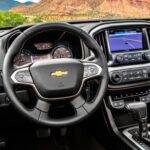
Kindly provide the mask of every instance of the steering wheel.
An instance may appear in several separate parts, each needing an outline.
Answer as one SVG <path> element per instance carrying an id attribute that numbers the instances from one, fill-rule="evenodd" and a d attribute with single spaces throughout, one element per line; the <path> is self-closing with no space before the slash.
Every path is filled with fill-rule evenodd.
<path id="1" fill-rule="evenodd" d="M 38 25 L 33 26 L 23 32 L 17 37 L 8 50 L 4 60 L 3 67 L 3 81 L 6 93 L 10 99 L 17 110 L 28 118 L 39 123 L 43 125 L 58 126 L 65 126 L 73 124 L 85 119 L 97 109 L 104 96 L 107 87 L 108 77 L 107 63 L 104 55 L 97 42 L 84 31 L 74 26 L 68 24 L 62 23 L 43 23 Z M 58 30 L 68 32 L 76 36 L 80 37 L 89 49 L 92 50 L 95 55 L 94 60 L 90 60 L 84 59 L 80 60 L 74 59 L 57 59 L 45 60 L 33 63 L 19 67 L 14 66 L 13 61 L 15 56 L 22 48 L 26 41 L 40 33 L 49 31 L 51 30 Z M 20 85 L 31 86 L 36 94 L 37 102 L 34 108 L 30 109 L 24 106 L 19 100 L 16 95 L 15 90 L 15 85 Z M 48 113 L 52 106 L 51 103 L 54 103 L 60 101 L 64 102 L 68 101 L 73 107 L 76 113 L 72 116 L 56 119 L 50 117 Z M 101 81 L 95 97 L 91 102 L 87 102 L 81 95 L 81 91 L 83 87 L 84 81 L 94 78 L 100 78 Z"/>

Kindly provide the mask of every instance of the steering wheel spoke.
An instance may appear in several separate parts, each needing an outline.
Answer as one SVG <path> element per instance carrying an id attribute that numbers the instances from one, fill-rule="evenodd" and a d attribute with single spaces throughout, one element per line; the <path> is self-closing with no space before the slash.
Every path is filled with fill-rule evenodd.
<path id="1" fill-rule="evenodd" d="M 48 113 L 48 112 L 50 109 L 51 104 L 49 102 L 38 99 L 36 104 L 35 108 L 41 111 L 42 112 Z"/>
<path id="2" fill-rule="evenodd" d="M 31 110 L 28 110 L 27 115 L 32 116 L 30 117 L 34 118 L 35 121 L 38 121 L 40 116 L 41 112 L 39 109 L 35 108 Z"/>
<path id="3" fill-rule="evenodd" d="M 80 108 L 81 107 L 85 104 L 85 99 L 80 95 L 75 98 L 70 102 L 72 106 L 76 109 Z"/>
<path id="4" fill-rule="evenodd" d="M 11 78 L 14 84 L 17 85 L 33 85 L 34 84 L 33 81 L 32 77 L 29 70 L 29 67 L 25 67 L 23 68 L 19 68 L 14 71 L 11 76 Z"/>
<path id="5" fill-rule="evenodd" d="M 45 115 L 48 119 L 48 112 L 50 109 L 50 103 L 49 103 L 45 101 L 43 101 L 39 99 L 37 99 L 37 102 L 34 108 L 28 111 L 29 115 L 33 117 L 38 123 L 40 119 L 42 114 L 44 114 L 44 117 Z"/>
<path id="6" fill-rule="evenodd" d="M 71 121 L 77 122 L 81 120 L 80 119 L 89 114 L 88 113 L 84 108 L 85 107 L 81 107 L 76 109 L 75 108 L 76 114 L 75 113 L 74 117 L 70 117 L 66 118 L 68 117 L 61 119 L 55 119 L 50 117 L 48 113 L 49 112 L 41 112 L 39 116 L 39 122 L 43 122 L 44 124 L 48 124 L 49 121 L 51 121 L 51 125 L 56 126 L 54 127 L 61 126 L 62 126 L 62 124 L 66 125 L 70 124 L 70 120 Z"/>

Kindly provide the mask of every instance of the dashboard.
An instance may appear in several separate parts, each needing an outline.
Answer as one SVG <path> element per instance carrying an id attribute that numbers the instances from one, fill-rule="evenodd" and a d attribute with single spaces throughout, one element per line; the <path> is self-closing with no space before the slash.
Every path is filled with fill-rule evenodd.
<path id="1" fill-rule="evenodd" d="M 109 84 L 108 88 L 112 90 L 117 89 L 139 86 L 147 84 L 150 84 L 150 70 L 149 66 L 150 58 L 150 35 L 149 22 L 141 20 L 140 21 L 132 20 L 123 20 L 117 21 L 97 21 L 93 22 L 73 23 L 71 24 L 81 28 L 91 35 L 98 43 L 100 47 L 103 51 L 107 60 L 109 75 Z M 14 61 L 14 65 L 19 66 L 25 65 L 29 63 L 33 63 L 37 61 L 41 61 L 46 60 L 60 58 L 67 58 L 82 59 L 89 56 L 93 53 L 84 45 L 83 41 L 78 37 L 72 34 L 61 31 L 55 30 L 50 30 L 52 31 L 38 33 L 35 37 L 31 37 L 28 41 L 26 41 L 19 53 L 15 57 Z M 6 37 L 6 51 L 15 39 L 22 31 L 26 30 L 29 26 L 18 27 L 8 34 L 7 35 L 5 31 Z"/>
<path id="2" fill-rule="evenodd" d="M 85 24 L 81 24 L 80 27 L 87 32 L 96 40 L 103 51 L 107 60 L 109 73 L 109 88 L 112 89 L 128 88 L 128 86 L 133 87 L 137 85 L 149 84 L 150 74 L 149 61 L 150 63 L 150 42 L 149 38 L 150 36 L 149 23 L 145 21 L 105 21 L 102 23 L 97 23 Z M 16 56 L 14 60 L 14 65 L 21 66 L 29 63 L 33 63 L 37 61 L 41 61 L 50 59 L 63 58 L 70 58 L 81 59 L 88 56 L 93 53 L 87 49 L 83 42 L 82 42 L 80 38 L 68 33 L 62 31 L 54 30 L 50 30 L 52 31 L 38 33 L 35 37 L 31 37 L 28 41 L 26 41 L 23 47 L 20 51 Z M 16 36 L 16 32 L 7 37 L 7 50 L 11 44 L 15 39 L 21 32 Z"/>

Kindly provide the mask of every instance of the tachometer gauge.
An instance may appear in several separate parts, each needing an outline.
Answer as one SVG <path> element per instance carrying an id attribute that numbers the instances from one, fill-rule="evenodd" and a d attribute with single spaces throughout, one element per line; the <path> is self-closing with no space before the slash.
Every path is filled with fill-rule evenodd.
<path id="1" fill-rule="evenodd" d="M 59 58 L 72 58 L 73 56 L 71 51 L 68 47 L 61 45 L 63 46 L 59 46 L 55 47 L 52 53 L 52 56 L 54 59 Z"/>
<path id="2" fill-rule="evenodd" d="M 31 54 L 28 50 L 25 49 L 21 50 L 21 52 L 15 57 L 14 61 L 14 65 L 21 66 L 32 62 L 31 58 Z"/>

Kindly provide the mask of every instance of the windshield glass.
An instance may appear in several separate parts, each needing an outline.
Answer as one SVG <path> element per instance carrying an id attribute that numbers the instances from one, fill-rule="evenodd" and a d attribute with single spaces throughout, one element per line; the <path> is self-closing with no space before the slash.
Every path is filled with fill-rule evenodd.
<path id="1" fill-rule="evenodd" d="M 107 19 L 112 18 L 128 19 L 137 18 L 149 18 L 150 14 L 150 0 L 0 0 L 0 27 L 13 27 L 18 25 L 25 24 L 43 22 L 57 21 L 70 20 L 96 19 L 100 19 L 103 18 Z"/>

